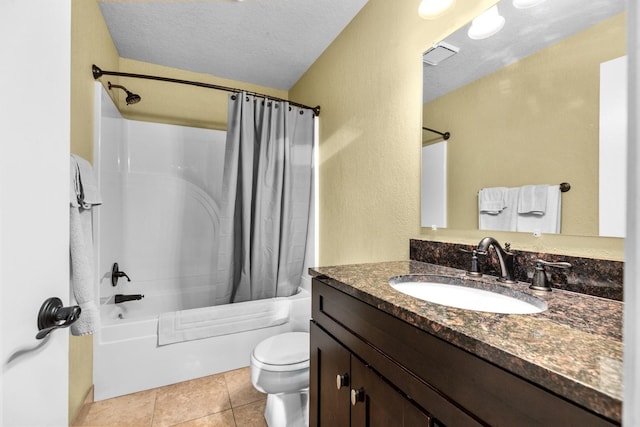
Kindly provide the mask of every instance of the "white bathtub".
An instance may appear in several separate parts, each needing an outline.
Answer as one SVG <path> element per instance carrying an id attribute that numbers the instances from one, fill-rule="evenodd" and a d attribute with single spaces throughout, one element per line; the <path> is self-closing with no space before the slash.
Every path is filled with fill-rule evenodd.
<path id="1" fill-rule="evenodd" d="M 199 299 L 197 293 L 186 296 L 166 292 L 154 295 L 146 294 L 143 300 L 117 304 L 102 304 L 101 309 L 102 327 L 94 336 L 94 372 L 95 400 L 101 400 L 240 368 L 249 365 L 251 351 L 261 340 L 276 334 L 292 331 L 308 331 L 311 307 L 309 291 L 301 288 L 298 294 L 285 299 L 290 303 L 290 320 L 281 325 L 214 337 L 158 346 L 158 311 L 185 309 L 175 304 L 183 301 Z"/>

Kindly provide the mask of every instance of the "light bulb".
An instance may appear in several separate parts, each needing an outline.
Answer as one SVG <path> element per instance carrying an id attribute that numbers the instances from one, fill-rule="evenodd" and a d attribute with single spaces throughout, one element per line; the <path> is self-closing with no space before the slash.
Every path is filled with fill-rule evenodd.
<path id="1" fill-rule="evenodd" d="M 485 39 L 495 34 L 501 30 L 505 23 L 505 18 L 500 15 L 496 4 L 494 6 L 487 10 L 472 21 L 472 24 L 468 31 L 468 36 L 472 39 Z"/>
<path id="2" fill-rule="evenodd" d="M 518 9 L 525 9 L 533 7 L 538 5 L 544 2 L 546 0 L 513 0 L 513 6 Z"/>

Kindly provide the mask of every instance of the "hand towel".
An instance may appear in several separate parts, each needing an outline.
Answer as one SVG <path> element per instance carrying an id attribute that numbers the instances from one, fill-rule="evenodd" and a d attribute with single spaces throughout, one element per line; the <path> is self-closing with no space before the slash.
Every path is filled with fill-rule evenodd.
<path id="1" fill-rule="evenodd" d="M 480 204 L 479 207 L 479 229 L 484 230 L 516 231 L 517 221 L 518 217 L 517 210 L 517 203 L 520 189 L 518 186 L 513 188 L 505 188 L 504 207 L 498 214 L 490 214 L 486 212 L 480 211 Z"/>
<path id="2" fill-rule="evenodd" d="M 519 213 L 517 216 L 517 231 L 522 232 L 536 232 L 554 234 L 560 233 L 561 229 L 561 193 L 559 185 L 548 185 L 546 189 L 547 192 L 545 213 L 541 215 L 534 213 Z"/>
<path id="3" fill-rule="evenodd" d="M 505 200 L 507 189 L 506 187 L 495 187 L 491 188 L 485 188 L 481 189 L 478 195 L 479 201 L 479 210 L 481 213 L 485 213 L 493 215 L 497 215 L 506 207 Z"/>
<path id="4" fill-rule="evenodd" d="M 521 214 L 544 215 L 547 208 L 547 197 L 549 185 L 526 185 L 521 187 L 518 203 L 518 213 Z"/>

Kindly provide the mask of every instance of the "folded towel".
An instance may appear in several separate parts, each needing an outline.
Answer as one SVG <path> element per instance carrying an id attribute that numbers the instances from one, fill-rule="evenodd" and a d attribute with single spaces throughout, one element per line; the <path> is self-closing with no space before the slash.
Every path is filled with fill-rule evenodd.
<path id="1" fill-rule="evenodd" d="M 507 187 L 495 187 L 491 188 L 487 188 L 481 189 L 478 195 L 479 201 L 479 212 L 488 214 L 497 215 L 506 207 L 505 199 L 507 191 Z"/>
<path id="2" fill-rule="evenodd" d="M 79 156 L 71 153 L 70 162 L 70 191 L 71 189 L 70 200 L 71 206 L 81 206 L 87 210 L 92 205 L 98 205 L 102 203 L 102 199 L 98 190 L 97 183 L 91 164 L 86 160 Z"/>
<path id="3" fill-rule="evenodd" d="M 523 213 L 517 215 L 517 231 L 522 232 L 535 232 L 557 234 L 561 232 L 561 193 L 559 185 L 548 185 L 546 191 L 547 191 L 546 204 L 546 211 L 543 215 L 532 213 Z"/>
<path id="4" fill-rule="evenodd" d="M 91 210 L 70 206 L 70 277 L 72 290 L 71 295 L 81 309 L 80 318 L 70 326 L 72 335 L 84 335 L 93 333 L 99 326 L 99 311 L 95 301 L 93 255 Z"/>
<path id="5" fill-rule="evenodd" d="M 544 215 L 547 208 L 547 196 L 549 185 L 527 185 L 521 187 L 518 203 L 518 213 L 521 214 Z"/>
<path id="6" fill-rule="evenodd" d="M 517 204 L 520 187 L 515 187 L 513 188 L 505 188 L 504 207 L 499 213 L 495 214 L 489 213 L 486 211 L 479 211 L 479 229 L 484 230 L 516 231 L 518 215 L 517 212 Z"/>

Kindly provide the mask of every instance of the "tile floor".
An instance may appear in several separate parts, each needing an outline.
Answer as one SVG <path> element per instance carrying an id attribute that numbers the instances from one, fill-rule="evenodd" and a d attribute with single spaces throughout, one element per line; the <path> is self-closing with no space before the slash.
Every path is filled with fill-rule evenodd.
<path id="1" fill-rule="evenodd" d="M 76 427 L 105 426 L 168 427 L 172 426 L 187 427 L 204 426 L 227 427 L 267 427 L 263 415 L 266 402 L 266 395 L 255 390 L 250 381 L 250 372 L 249 367 L 141 392 L 92 403 L 82 411 L 72 426 Z"/>

